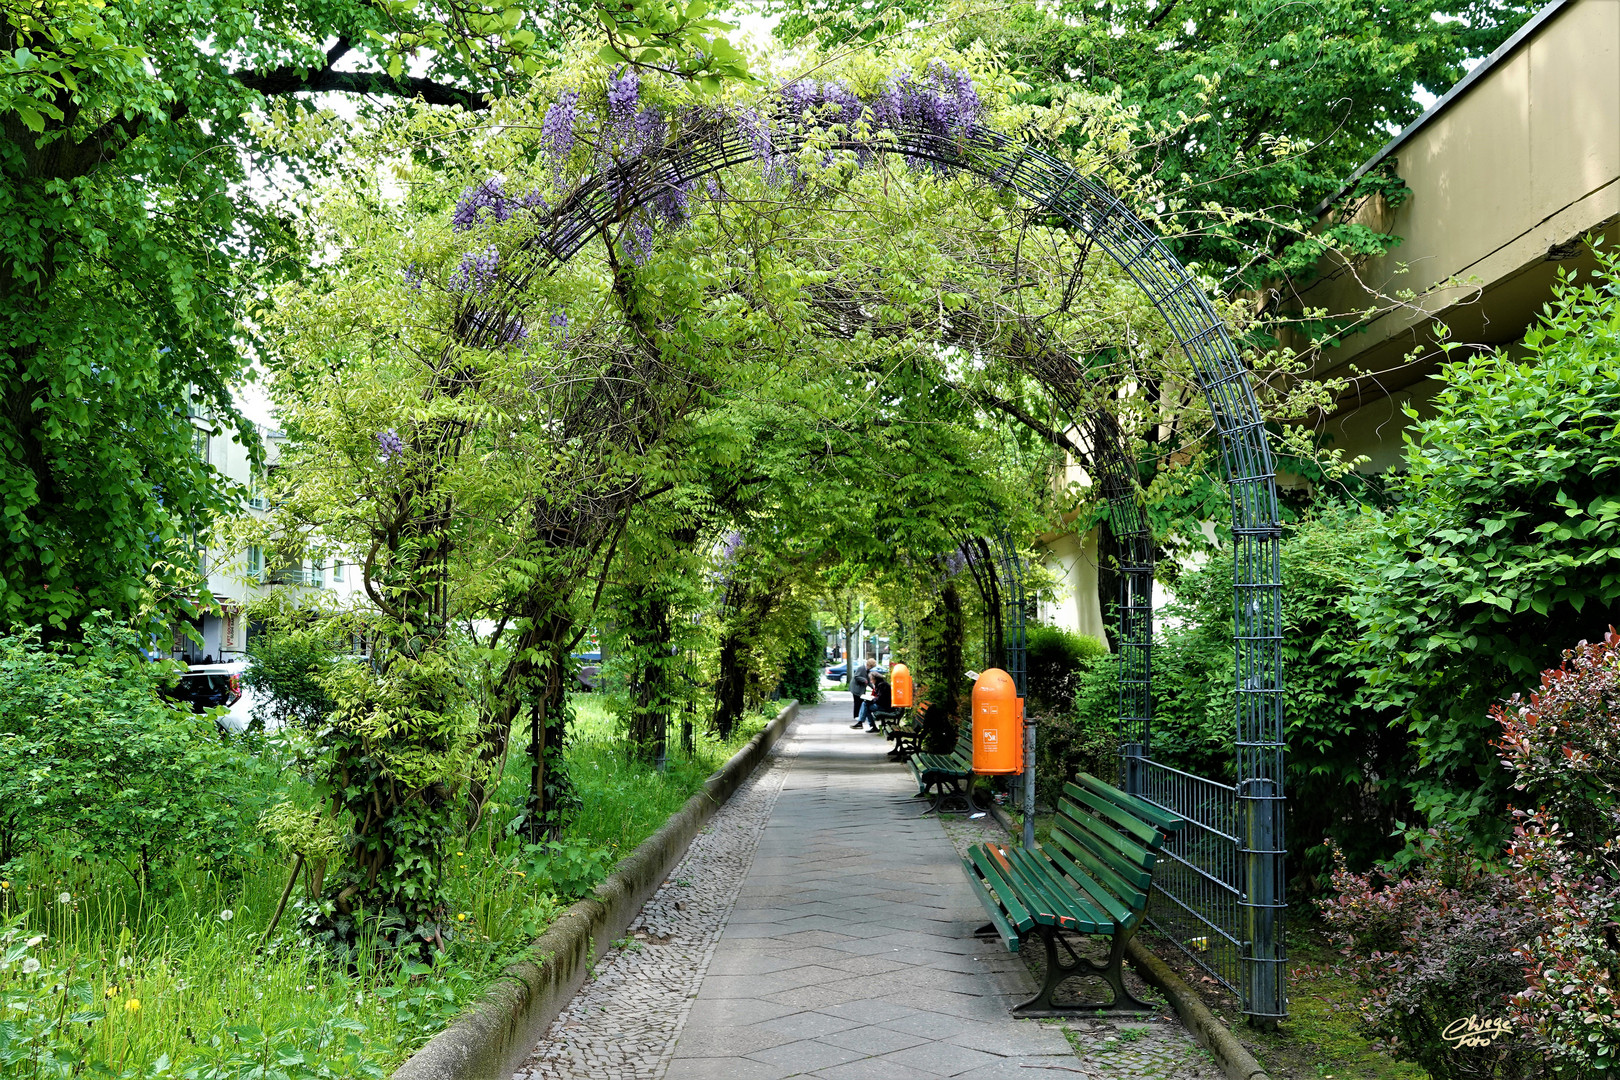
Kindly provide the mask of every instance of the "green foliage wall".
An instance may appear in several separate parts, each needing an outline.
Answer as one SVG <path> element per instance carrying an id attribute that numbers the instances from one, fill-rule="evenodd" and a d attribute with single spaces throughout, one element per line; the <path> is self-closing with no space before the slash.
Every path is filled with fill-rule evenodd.
<path id="1" fill-rule="evenodd" d="M 1470 356 L 1445 366 L 1433 417 L 1415 423 L 1406 450 L 1405 473 L 1388 487 L 1395 506 L 1358 561 L 1357 611 L 1370 696 L 1400 716 L 1423 770 L 1413 789 L 1418 808 L 1435 819 L 1467 824 L 1486 849 L 1496 849 L 1505 833 L 1506 777 L 1490 744 L 1497 733 L 1487 711 L 1492 702 L 1533 687 L 1538 674 L 1578 640 L 1598 640 L 1620 612 L 1620 366 L 1620 257 L 1599 251 L 1602 273 L 1588 282 L 1562 278 L 1542 322 L 1526 335 L 1524 360 L 1490 354 Z"/>
<path id="2" fill-rule="evenodd" d="M 813 621 L 806 621 L 803 626 L 797 640 L 792 643 L 780 683 L 781 695 L 787 699 L 796 699 L 805 707 L 821 701 L 821 672 L 825 646 L 822 632 Z"/>

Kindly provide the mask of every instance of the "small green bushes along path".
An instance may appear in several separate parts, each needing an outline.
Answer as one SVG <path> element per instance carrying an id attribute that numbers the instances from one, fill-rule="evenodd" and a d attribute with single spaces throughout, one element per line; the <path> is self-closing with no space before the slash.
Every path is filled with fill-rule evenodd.
<path id="1" fill-rule="evenodd" d="M 524 763 L 510 766 L 478 828 L 450 850 L 449 880 L 457 927 L 436 965 L 379 963 L 365 941 L 353 965 L 337 964 L 326 950 L 300 945 L 290 908 L 266 953 L 257 952 L 290 868 L 270 844 L 258 843 L 223 861 L 191 868 L 183 855 L 155 868 L 144 885 L 113 857 L 62 858 L 51 844 L 14 861 L 0 890 L 0 1075 L 29 1077 L 100 1075 L 128 1078 L 168 1076 L 213 1080 L 258 1075 L 295 1079 L 384 1076 L 446 1023 L 572 900 L 592 889 L 621 857 L 660 827 L 733 752 L 761 730 L 769 717 L 753 714 L 724 742 L 699 732 L 694 756 L 673 753 L 666 772 L 629 762 L 616 721 L 597 698 L 579 697 L 566 758 L 585 805 L 557 842 L 539 849 L 506 832 L 505 823 L 524 800 Z M 302 783 L 292 771 L 280 772 L 291 738 L 225 744 L 258 789 L 248 801 L 264 804 Z"/>

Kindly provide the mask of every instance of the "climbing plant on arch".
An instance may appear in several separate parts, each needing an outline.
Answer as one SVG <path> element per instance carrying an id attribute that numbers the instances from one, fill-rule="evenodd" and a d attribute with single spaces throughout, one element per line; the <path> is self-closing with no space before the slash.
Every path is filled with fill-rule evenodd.
<path id="1" fill-rule="evenodd" d="M 1168 889 L 1170 926 L 1204 926 L 1205 953 L 1214 953 L 1214 973 L 1240 993 L 1251 1016 L 1280 1017 L 1286 1012 L 1282 925 L 1284 836 L 1279 521 L 1270 446 L 1242 358 L 1204 291 L 1137 214 L 1119 198 L 1038 147 L 979 124 L 971 84 L 959 73 L 936 65 L 921 77 L 898 76 L 868 101 L 837 83 L 791 82 L 764 108 L 693 113 L 677 125 L 678 138 L 647 140 L 574 187 L 528 244 L 529 262 L 516 272 L 518 280 L 566 260 L 609 227 L 629 223 L 631 245 L 650 243 L 649 211 L 681 206 L 696 181 L 751 160 L 791 184 L 802 152 L 896 155 L 929 169 L 970 173 L 1011 192 L 1095 244 L 1127 273 L 1158 309 L 1190 360 L 1211 412 L 1231 494 L 1235 559 L 1237 784 L 1233 788 L 1158 765 L 1151 757 L 1151 619 L 1152 545 L 1118 429 L 1107 412 L 1092 409 L 1069 418 L 1082 431 L 1128 557 L 1122 569 L 1121 730 L 1125 788 L 1189 815 L 1196 825 L 1176 860 L 1186 869 Z M 1072 358 L 1038 348 L 1027 351 L 1030 372 L 1066 407 L 1081 407 L 1085 374 Z M 497 304 L 499 315 L 475 325 L 467 341 L 488 345 L 512 320 Z M 623 75 L 609 89 L 610 113 L 617 93 L 632 98 Z"/>
<path id="2" fill-rule="evenodd" d="M 602 98 L 564 91 L 546 108 L 533 174 L 554 178 L 525 192 L 501 178 L 478 182 L 461 195 L 454 225 L 475 242 L 436 284 L 448 299 L 448 331 L 425 367 L 432 372 L 429 403 L 453 401 L 469 384 L 467 357 L 521 350 L 532 338 L 566 339 L 574 313 L 561 306 L 537 307 L 534 288 L 590 244 L 601 243 L 613 281 L 641 343 L 666 354 L 684 329 L 641 325 L 635 289 L 636 268 L 651 256 L 660 230 L 682 224 L 695 198 L 726 199 L 725 187 L 708 184 L 746 165 L 786 192 L 835 183 L 839 170 L 898 160 L 946 178 L 968 174 L 1015 199 L 1029 213 L 1108 255 L 1149 301 L 1189 360 L 1221 445 L 1231 487 L 1237 594 L 1238 786 L 1231 790 L 1169 771 L 1151 759 L 1151 545 L 1117 417 L 1099 402 L 1121 388 L 1099 387 L 1082 360 L 1018 320 L 998 344 L 963 334 L 968 345 L 1001 351 L 1044 388 L 1080 433 L 1088 464 L 1113 506 L 1115 531 L 1126 538 L 1121 716 L 1126 785 L 1145 797 L 1171 802 L 1200 825 L 1183 855 L 1190 888 L 1167 882 L 1172 915 L 1195 919 L 1222 943 L 1213 970 L 1241 991 L 1250 1010 L 1261 1017 L 1282 1015 L 1282 765 L 1276 500 L 1270 451 L 1244 363 L 1209 299 L 1127 203 L 1059 158 L 986 125 L 973 82 L 963 73 L 937 63 L 879 80 L 860 95 L 839 82 L 794 81 L 760 100 L 659 108 L 644 101 L 634 72 L 610 74 Z M 382 456 L 412 463 L 410 498 L 421 502 L 444 483 L 468 425 L 435 419 L 434 406 L 417 408 Z M 613 543 L 617 504 L 587 524 L 565 516 L 548 518 L 542 542 L 567 547 L 581 534 L 598 549 Z M 447 521 L 422 525 L 432 536 L 410 539 L 388 558 L 408 572 L 416 551 L 438 556 Z M 630 422 L 616 398 L 611 423 L 630 425 L 648 446 L 657 442 L 641 419 Z M 568 621 L 549 611 L 517 620 L 531 630 L 544 617 L 564 635 Z M 639 477 L 625 505 L 657 488 L 662 477 Z M 568 413 L 581 438 L 590 438 L 588 406 Z M 405 266 L 405 287 L 420 288 L 430 269 Z M 553 645 L 525 631 L 525 651 L 541 656 Z M 864 315 L 853 300 L 840 315 L 856 325 Z M 536 658 L 514 680 L 531 680 L 545 662 Z M 442 582 L 420 591 L 430 607 Z M 485 227 L 494 227 L 504 247 L 487 242 Z"/>

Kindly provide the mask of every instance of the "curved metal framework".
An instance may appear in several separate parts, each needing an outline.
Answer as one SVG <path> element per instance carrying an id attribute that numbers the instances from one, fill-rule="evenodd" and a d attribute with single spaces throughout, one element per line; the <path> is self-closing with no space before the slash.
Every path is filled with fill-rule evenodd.
<path id="1" fill-rule="evenodd" d="M 1084 405 L 1084 371 L 1074 362 L 1037 364 L 1032 372 L 1066 410 L 1093 450 L 1091 464 L 1111 508 L 1111 524 L 1122 545 L 1120 713 L 1124 788 L 1187 815 L 1196 825 L 1171 856 L 1178 870 L 1159 889 L 1169 903 L 1154 919 L 1189 956 L 1237 992 L 1253 1018 L 1286 1016 L 1283 935 L 1283 727 L 1279 541 L 1281 536 L 1271 450 L 1241 356 L 1204 293 L 1153 231 L 1115 195 L 1034 146 L 983 127 L 948 136 L 929 130 L 897 130 L 864 139 L 820 132 L 822 149 L 853 152 L 863 159 L 889 153 L 943 172 L 964 171 L 1016 194 L 1103 249 L 1149 297 L 1188 355 L 1213 418 L 1231 493 L 1235 564 L 1236 785 L 1225 785 L 1179 772 L 1152 760 L 1152 540 L 1139 504 L 1139 485 L 1112 416 Z M 502 274 L 500 291 L 510 298 L 658 197 L 722 170 L 762 158 L 792 161 L 812 131 L 783 116 L 767 127 L 768 140 L 745 137 L 734 121 L 717 116 L 683 127 L 675 145 L 625 161 L 585 180 L 542 221 L 542 230 L 528 242 L 529 260 L 516 274 Z M 460 340 L 478 348 L 511 340 L 511 312 L 498 304 L 468 311 Z"/>

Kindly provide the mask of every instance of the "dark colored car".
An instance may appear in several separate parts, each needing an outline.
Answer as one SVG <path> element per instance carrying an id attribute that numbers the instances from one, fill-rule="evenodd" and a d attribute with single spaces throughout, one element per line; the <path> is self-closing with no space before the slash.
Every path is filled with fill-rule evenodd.
<path id="1" fill-rule="evenodd" d="M 840 661 L 837 665 L 829 666 L 826 670 L 826 678 L 835 681 L 843 681 L 847 673 L 847 661 Z"/>
<path id="2" fill-rule="evenodd" d="M 170 701 L 187 704 L 194 713 L 201 713 L 218 706 L 230 707 L 240 699 L 242 692 L 239 668 L 231 665 L 192 666 L 180 674 L 174 686 L 161 692 Z"/>
<path id="3" fill-rule="evenodd" d="M 598 688 L 600 675 L 601 654 L 599 650 L 593 652 L 573 654 L 573 658 L 577 665 L 575 677 L 577 691 L 592 692 Z"/>

